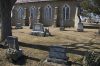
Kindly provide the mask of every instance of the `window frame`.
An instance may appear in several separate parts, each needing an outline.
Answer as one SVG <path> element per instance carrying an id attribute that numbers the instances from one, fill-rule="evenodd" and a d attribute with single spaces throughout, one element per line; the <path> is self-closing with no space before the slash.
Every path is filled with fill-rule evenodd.
<path id="1" fill-rule="evenodd" d="M 18 19 L 23 19 L 24 17 L 24 15 L 25 11 L 23 7 L 19 7 L 17 10 L 18 14 Z"/>
<path id="2" fill-rule="evenodd" d="M 46 20 L 52 20 L 52 6 L 50 5 L 46 5 L 44 8 L 44 20 L 48 19 Z"/>
<path id="3" fill-rule="evenodd" d="M 32 17 L 32 19 L 36 19 L 37 17 L 37 8 L 35 6 L 31 6 L 33 7 L 30 7 L 29 11 L 30 13 L 30 17 Z"/>
<path id="4" fill-rule="evenodd" d="M 70 6 L 68 4 L 64 4 L 66 5 L 63 5 L 62 10 L 62 19 L 65 20 L 69 20 L 70 18 Z M 68 9 L 68 13 L 67 13 L 67 9 Z M 64 11 L 65 9 L 66 11 Z M 68 14 L 68 17 L 67 15 Z"/>

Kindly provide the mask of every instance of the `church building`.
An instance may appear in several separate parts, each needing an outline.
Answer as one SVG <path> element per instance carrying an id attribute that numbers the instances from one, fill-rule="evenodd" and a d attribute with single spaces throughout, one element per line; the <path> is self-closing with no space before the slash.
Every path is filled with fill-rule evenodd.
<path id="1" fill-rule="evenodd" d="M 17 0 L 17 1 L 14 6 L 12 12 L 12 25 L 14 25 L 19 22 L 24 26 L 29 26 L 35 23 L 39 22 L 43 24 L 45 26 L 49 26 L 56 25 L 54 26 L 58 27 L 62 25 L 66 26 L 67 27 L 73 27 L 74 25 L 75 14 L 77 3 L 77 1 L 75 0 Z"/>

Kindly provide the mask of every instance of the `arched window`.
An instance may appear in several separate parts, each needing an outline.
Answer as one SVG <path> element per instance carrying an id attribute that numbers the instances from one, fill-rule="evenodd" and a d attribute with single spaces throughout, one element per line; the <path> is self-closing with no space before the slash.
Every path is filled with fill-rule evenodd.
<path id="1" fill-rule="evenodd" d="M 34 20 L 36 17 L 37 13 L 37 9 L 34 5 L 34 7 L 31 7 L 30 10 L 30 18 L 31 16 Z"/>
<path id="2" fill-rule="evenodd" d="M 24 15 L 24 8 L 20 7 L 19 8 L 17 11 L 18 13 L 18 17 L 19 19 L 23 19 Z"/>
<path id="3" fill-rule="evenodd" d="M 45 19 L 49 20 L 52 19 L 52 7 L 49 5 L 47 5 L 44 9 L 44 19 Z"/>
<path id="4" fill-rule="evenodd" d="M 64 16 L 62 16 L 64 20 L 66 20 L 70 18 L 70 9 L 68 5 L 64 5 L 62 9 L 63 15 Z"/>

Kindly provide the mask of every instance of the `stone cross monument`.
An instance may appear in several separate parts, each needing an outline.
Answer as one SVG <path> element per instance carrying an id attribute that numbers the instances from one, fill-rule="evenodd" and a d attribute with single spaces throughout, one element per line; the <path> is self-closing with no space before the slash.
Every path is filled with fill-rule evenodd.
<path id="1" fill-rule="evenodd" d="M 75 26 L 74 24 L 75 29 L 79 32 L 83 32 L 83 23 L 81 23 L 80 14 L 80 7 L 76 7 L 76 11 L 75 18 Z"/>

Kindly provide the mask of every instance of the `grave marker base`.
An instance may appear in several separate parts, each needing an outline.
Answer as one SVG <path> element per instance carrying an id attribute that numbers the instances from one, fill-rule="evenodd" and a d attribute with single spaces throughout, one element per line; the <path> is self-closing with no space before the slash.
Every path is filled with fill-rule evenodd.
<path id="1" fill-rule="evenodd" d="M 64 31 L 65 29 L 65 27 L 60 27 L 60 31 Z"/>
<path id="2" fill-rule="evenodd" d="M 13 61 L 17 61 L 23 54 L 22 55 L 22 50 L 20 50 L 18 51 L 10 48 L 6 50 L 6 54 L 7 58 L 12 60 Z"/>
<path id="3" fill-rule="evenodd" d="M 45 37 L 46 36 L 50 36 L 51 35 L 49 31 L 49 29 L 44 28 L 43 24 L 39 23 L 35 23 L 33 26 L 33 31 L 32 29 L 31 35 L 40 36 Z"/>
<path id="4" fill-rule="evenodd" d="M 79 32 L 83 32 L 84 31 L 83 28 L 83 23 L 78 23 L 77 31 Z"/>
<path id="5" fill-rule="evenodd" d="M 6 51 L 6 55 L 8 59 L 13 59 L 11 60 L 17 61 L 23 54 L 21 49 L 19 49 L 18 38 L 14 36 L 8 36 L 7 39 L 8 49 Z"/>

